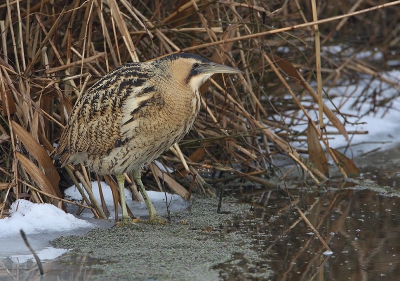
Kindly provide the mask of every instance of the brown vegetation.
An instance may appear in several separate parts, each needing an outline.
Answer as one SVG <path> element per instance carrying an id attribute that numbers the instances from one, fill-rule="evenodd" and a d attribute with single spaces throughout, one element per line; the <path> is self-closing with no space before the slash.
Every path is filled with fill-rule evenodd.
<path id="1" fill-rule="evenodd" d="M 219 63 L 237 67 L 246 72 L 240 79 L 218 75 L 203 88 L 202 110 L 191 133 L 177 146 L 165 153 L 161 160 L 165 166 L 174 166 L 178 173 L 161 173 L 154 164 L 149 170 L 156 177 L 149 177 L 146 186 L 161 190 L 164 179 L 170 189 L 187 198 L 192 191 L 213 193 L 208 183 L 218 181 L 228 184 L 233 180 L 247 180 L 261 185 L 272 186 L 285 178 L 275 167 L 275 158 L 280 155 L 289 158 L 318 184 L 328 176 L 327 158 L 324 151 L 331 157 L 344 177 L 358 172 L 353 163 L 337 151 L 330 148 L 328 139 L 338 133 L 349 139 L 350 132 L 346 132 L 347 116 L 333 110 L 328 97 L 334 97 L 333 87 L 354 84 L 362 78 L 377 79 L 396 89 L 399 83 L 381 75 L 379 71 L 392 69 L 387 63 L 397 55 L 394 48 L 398 43 L 399 7 L 388 4 L 384 7 L 377 6 L 387 1 L 343 1 L 339 6 L 336 1 L 318 1 L 319 6 L 313 7 L 312 1 L 250 1 L 210 0 L 172 1 L 83 0 L 59 1 L 0 1 L 0 151 L 0 216 L 15 198 L 28 198 L 35 202 L 51 202 L 61 207 L 60 178 L 51 154 L 77 97 L 108 71 L 126 62 L 150 60 L 174 52 L 194 52 Z M 380 106 L 388 107 L 395 96 L 382 95 L 382 89 L 356 100 L 355 107 L 363 103 L 371 103 L 371 111 Z M 89 192 L 89 176 L 83 167 L 76 167 L 70 175 L 75 182 L 80 180 Z M 374 10 L 348 17 L 334 18 L 318 25 L 309 24 L 314 20 L 330 18 L 369 8 Z M 354 56 L 363 51 L 371 51 L 371 56 L 362 60 Z M 341 51 L 319 50 L 321 46 L 340 46 Z M 373 59 L 373 54 L 378 51 L 384 55 L 379 65 Z M 206 171 L 219 176 L 208 180 L 201 176 Z M 300 124 L 308 125 L 305 131 L 295 131 L 293 127 Z M 91 198 L 85 198 L 84 206 L 92 209 Z M 301 154 L 308 154 L 312 165 Z M 270 180 L 271 174 L 278 174 L 277 179 Z M 113 186 L 113 179 L 105 178 Z M 292 147 L 294 141 L 298 150 Z"/>

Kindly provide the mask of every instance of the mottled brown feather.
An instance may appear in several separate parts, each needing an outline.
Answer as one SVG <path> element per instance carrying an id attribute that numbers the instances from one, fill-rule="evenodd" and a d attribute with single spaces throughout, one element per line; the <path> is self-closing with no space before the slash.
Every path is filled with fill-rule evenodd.
<path id="1" fill-rule="evenodd" d="M 195 55 L 185 54 L 179 54 L 166 57 L 162 59 L 144 63 L 130 63 L 115 69 L 102 78 L 77 100 L 55 153 L 59 154 L 61 165 L 83 163 L 91 170 L 100 174 L 120 174 L 133 170 L 138 170 L 144 165 L 149 164 L 172 145 L 182 139 L 189 131 L 200 109 L 200 97 L 198 89 L 213 73 L 212 69 L 202 72 L 198 70 L 200 65 L 208 66 L 213 65 L 210 61 Z"/>
<path id="2" fill-rule="evenodd" d="M 116 68 L 101 79 L 96 83 L 84 94 L 78 99 L 74 107 L 65 130 L 60 139 L 56 152 L 56 154 L 60 154 L 60 162 L 65 165 L 70 155 L 82 152 L 90 154 L 98 154 L 107 153 L 121 137 L 120 130 L 121 125 L 122 111 L 121 107 L 126 99 L 133 93 L 132 89 L 139 87 L 146 83 L 146 79 L 143 78 L 148 71 L 139 64 L 132 63 Z"/>

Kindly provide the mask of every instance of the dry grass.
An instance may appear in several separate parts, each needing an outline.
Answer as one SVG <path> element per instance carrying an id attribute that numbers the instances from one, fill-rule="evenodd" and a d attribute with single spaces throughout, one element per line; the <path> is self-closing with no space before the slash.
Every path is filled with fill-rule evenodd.
<path id="1" fill-rule="evenodd" d="M 0 216 L 15 198 L 28 198 L 35 202 L 51 202 L 61 207 L 60 177 L 50 156 L 76 99 L 101 76 L 125 62 L 144 61 L 181 51 L 197 53 L 216 62 L 237 67 L 245 71 L 244 76 L 217 76 L 203 88 L 203 107 L 192 131 L 180 144 L 185 160 L 177 147 L 165 153 L 161 160 L 166 166 L 175 166 L 176 173 L 162 174 L 153 165 L 148 174 L 156 174 L 155 181 L 147 181 L 147 187 L 159 189 L 165 180 L 169 188 L 185 197 L 190 197 L 191 191 L 213 194 L 209 184 L 215 181 L 250 181 L 261 185 L 272 186 L 286 178 L 275 167 L 276 159 L 282 156 L 294 159 L 293 163 L 318 184 L 328 176 L 326 151 L 334 161 L 344 178 L 358 170 L 351 161 L 329 146 L 329 139 L 338 132 L 349 140 L 345 127 L 348 116 L 332 110 L 324 102 L 330 103 L 327 97 L 332 97 L 334 87 L 354 84 L 362 78 L 370 77 L 398 89 L 398 81 L 379 75 L 380 71 L 392 69 L 386 62 L 395 58 L 400 11 L 398 6 L 378 7 L 383 1 L 357 1 L 351 7 L 345 0 L 340 6 L 334 0 L 319 2 L 313 7 L 310 1 L 277 1 L 268 6 L 262 1 L 249 2 L 228 0 L 210 1 L 130 1 L 125 0 L 17 1 L 0 2 L 1 51 L 0 56 Z M 383 95 L 384 89 L 369 95 L 366 85 L 366 94 L 353 105 L 372 103 L 371 109 L 387 105 L 398 96 Z M 380 65 L 370 58 L 358 59 L 355 55 L 361 52 L 379 50 L 384 56 Z M 89 182 L 90 175 L 81 167 L 71 168 L 74 181 Z M 316 26 L 311 19 L 325 19 L 368 8 L 375 10 L 339 19 L 332 18 Z M 103 210 L 94 207 L 90 197 L 81 203 L 100 217 Z M 319 40 L 322 46 L 340 46 L 343 51 L 331 53 L 314 43 Z M 293 126 L 308 123 L 306 131 L 294 131 Z M 204 178 L 205 171 L 219 177 Z M 106 177 L 107 182 L 113 186 L 113 179 Z M 324 99 L 318 98 L 317 87 Z M 270 178 L 275 173 L 280 180 Z M 321 67 L 314 68 L 321 60 Z M 299 149 L 293 150 L 293 142 Z"/>

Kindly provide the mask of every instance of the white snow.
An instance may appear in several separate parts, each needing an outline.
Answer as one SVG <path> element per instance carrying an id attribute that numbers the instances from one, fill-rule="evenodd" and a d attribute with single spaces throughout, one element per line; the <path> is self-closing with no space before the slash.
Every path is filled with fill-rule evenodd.
<path id="1" fill-rule="evenodd" d="M 331 100 L 346 117 L 348 121 L 357 125 L 346 124 L 345 128 L 348 132 L 353 131 L 367 131 L 369 134 L 359 134 L 349 135 L 352 151 L 347 150 L 347 156 L 356 156 L 366 152 L 371 151 L 377 148 L 388 149 L 399 143 L 400 137 L 400 124 L 398 120 L 400 119 L 400 99 L 391 97 L 397 97 L 398 93 L 397 89 L 379 81 L 375 80 L 368 84 L 370 77 L 365 77 L 367 79 L 359 81 L 357 85 L 340 86 L 330 89 L 329 94 L 337 96 Z M 389 100 L 386 105 L 389 109 L 382 107 L 375 108 L 375 112 L 366 114 L 373 106 L 369 100 L 365 102 L 361 102 L 361 107 L 358 103 L 356 108 L 352 107 L 353 104 L 359 97 L 361 101 L 364 96 L 372 96 L 372 92 L 376 90 L 379 92 L 383 88 L 382 96 L 377 97 L 378 101 L 386 98 Z M 342 135 L 338 134 L 329 136 L 329 146 L 336 149 L 345 147 L 349 144 Z M 400 71 L 396 70 L 380 74 L 384 77 L 397 84 L 400 84 Z M 299 132 L 305 131 L 308 125 L 306 121 L 302 124 L 293 126 L 292 129 Z M 311 117 L 315 122 L 318 118 L 318 111 L 309 111 Z M 317 108 L 316 102 L 304 102 L 303 106 L 313 106 Z M 304 147 L 305 143 L 292 142 L 293 147 Z M 325 100 L 326 105 L 335 112 L 334 106 L 329 101 Z M 338 132 L 335 127 L 329 126 L 328 131 Z M 325 116 L 324 123 L 331 123 Z M 337 115 L 340 121 L 344 121 L 341 116 Z M 311 85 L 315 88 L 317 85 Z M 366 92 L 362 91 L 366 88 Z"/>
<path id="2" fill-rule="evenodd" d="M 358 134 L 353 136 L 351 142 L 352 146 L 361 143 L 365 143 L 361 146 L 357 147 L 353 147 L 357 156 L 358 152 L 365 152 L 384 145 L 386 149 L 399 142 L 400 136 L 400 123 L 398 122 L 400 115 L 400 99 L 389 99 L 393 96 L 398 96 L 397 89 L 391 87 L 377 80 L 367 86 L 365 81 L 360 81 L 358 85 L 353 85 L 346 87 L 336 87 L 334 91 L 339 96 L 332 101 L 340 107 L 340 111 L 344 114 L 351 114 L 355 116 L 362 116 L 361 118 L 355 117 L 346 117 L 350 122 L 359 123 L 358 125 L 353 125 L 347 124 L 345 128 L 349 131 L 359 131 L 363 130 L 368 131 L 368 134 Z M 374 106 L 367 102 L 363 102 L 361 106 L 357 105 L 358 108 L 351 107 L 354 101 L 358 98 L 368 94 L 360 91 L 366 87 L 369 95 L 376 90 L 385 89 L 382 94 L 378 99 L 388 98 L 390 101 L 385 105 L 391 109 L 387 110 L 384 106 L 376 108 L 374 113 L 364 114 Z M 392 81 L 400 83 L 400 75 L 399 71 L 391 71 L 383 75 Z M 329 142 L 333 148 L 347 144 L 343 137 L 340 136 Z M 342 116 L 338 118 L 342 121 Z"/>
<path id="3" fill-rule="evenodd" d="M 110 220 L 99 220 L 93 219 L 93 214 L 86 208 L 78 218 L 72 214 L 76 212 L 77 207 L 73 205 L 67 205 L 68 214 L 51 204 L 35 204 L 26 200 L 20 199 L 13 203 L 10 210 L 10 216 L 0 220 L 0 259 L 9 257 L 14 263 L 23 263 L 30 259 L 34 258 L 20 236 L 20 229 L 23 229 L 27 236 L 28 240 L 38 255 L 41 260 L 53 259 L 65 253 L 67 249 L 56 249 L 50 246 L 49 241 L 63 235 L 74 235 L 83 234 L 95 227 L 107 228 L 114 225 L 114 207 L 111 189 L 106 183 L 102 182 L 101 185 L 106 204 L 110 212 Z M 173 195 L 162 192 L 148 191 L 149 198 L 153 203 L 157 211 L 161 216 L 167 213 L 166 201 L 169 204 L 168 209 L 172 212 L 183 211 L 189 207 L 189 203 L 184 200 L 178 195 Z M 133 202 L 131 192 L 125 189 L 126 200 L 129 207 L 135 216 L 140 216 L 144 217 L 148 216 L 148 211 L 144 202 Z M 81 195 L 75 186 L 71 186 L 65 192 L 67 198 L 71 200 L 81 200 Z M 99 188 L 97 182 L 92 182 L 92 189 L 96 199 L 100 202 Z"/>
<path id="4" fill-rule="evenodd" d="M 384 56 L 382 52 L 378 51 L 373 51 L 375 52 L 369 51 L 365 51 L 357 54 L 356 57 L 359 59 L 365 59 L 374 60 L 379 61 L 377 60 L 382 60 Z"/>
<path id="5" fill-rule="evenodd" d="M 186 210 L 190 204 L 178 195 L 173 195 L 163 192 L 147 191 L 148 196 L 156 209 L 158 214 L 163 215 L 167 214 L 167 203 L 168 205 L 168 211 L 174 212 Z M 137 202 L 132 200 L 132 193 L 127 189 L 125 189 L 125 198 L 128 206 L 135 216 L 145 217 L 148 216 L 148 211 L 145 202 Z M 112 193 L 110 186 L 103 182 L 101 182 L 101 186 L 106 205 L 107 205 L 110 212 L 109 219 L 114 219 L 115 214 Z M 67 199 L 81 200 L 81 195 L 75 186 L 72 186 L 65 191 L 65 195 Z M 93 194 L 98 202 L 100 203 L 100 195 L 98 183 L 93 181 L 91 182 Z M 93 218 L 93 213 L 86 209 L 82 212 L 81 217 L 86 218 Z M 67 207 L 69 212 L 74 213 L 77 209 L 77 207 L 71 205 Z M 119 213 L 121 216 L 121 209 L 119 205 Z"/>
<path id="6" fill-rule="evenodd" d="M 53 232 L 59 232 L 81 228 L 93 228 L 92 224 L 86 221 L 77 218 L 71 214 L 68 214 L 51 204 L 35 204 L 29 201 L 23 199 L 19 199 L 12 204 L 10 211 L 10 216 L 0 220 L 0 237 L 19 235 L 19 231 L 22 229 L 26 234 L 33 234 Z"/>
<path id="7" fill-rule="evenodd" d="M 50 246 L 49 241 L 61 235 L 74 234 L 75 230 L 86 231 L 95 227 L 95 224 L 77 218 L 71 214 L 68 214 L 51 204 L 35 204 L 29 201 L 23 199 L 19 199 L 13 203 L 10 209 L 10 217 L 0 219 L 0 257 L 9 257 L 12 261 L 22 263 L 33 257 L 20 236 L 20 229 L 24 231 L 30 244 L 37 253 L 41 260 L 53 259 L 61 255 L 67 251 L 66 249 L 56 249 Z"/>
<path id="8" fill-rule="evenodd" d="M 94 227 L 109 227 L 113 225 L 114 209 L 111 189 L 107 184 L 101 183 L 102 188 L 106 203 L 110 212 L 110 222 L 102 222 L 98 220 L 93 220 L 93 214 L 86 208 L 78 218 L 73 215 L 79 209 L 73 205 L 67 206 L 69 214 L 50 204 L 35 204 L 21 199 L 12 204 L 10 217 L 0 220 L 0 257 L 10 257 L 14 260 L 20 262 L 33 258 L 19 234 L 20 229 L 24 230 L 32 246 L 37 252 L 41 259 L 54 258 L 67 251 L 51 248 L 48 241 L 62 235 L 70 235 L 83 233 Z M 346 117 L 352 122 L 365 123 L 354 126 L 346 125 L 347 130 L 365 130 L 370 133 L 366 135 L 354 135 L 351 142 L 356 154 L 367 151 L 383 145 L 378 143 L 362 146 L 354 146 L 358 143 L 374 140 L 381 143 L 390 141 L 394 143 L 400 139 L 400 102 L 398 98 L 390 100 L 391 108 L 387 113 L 382 108 L 373 114 L 363 116 L 359 121 L 357 117 Z M 362 83 L 368 83 L 368 76 L 365 81 L 359 81 L 359 85 L 351 85 L 347 87 L 334 87 L 329 94 L 336 93 L 337 97 L 332 100 L 340 109 L 342 113 L 352 114 L 356 116 L 360 116 L 369 109 L 370 104 L 364 103 L 360 109 L 351 108 L 352 100 L 365 93 L 361 91 L 366 86 Z M 148 191 L 149 196 L 159 214 L 164 216 L 167 210 L 174 212 L 188 209 L 189 203 L 183 200 L 180 196 L 168 194 L 161 192 Z M 147 216 L 148 214 L 145 202 L 133 202 L 131 192 L 126 189 L 125 194 L 128 206 L 136 216 Z M 385 87 L 388 97 L 398 95 L 397 90 L 382 82 L 374 81 L 369 85 L 371 91 Z M 334 140 L 328 140 L 332 148 L 348 145 L 343 136 L 337 135 Z M 65 191 L 68 199 L 80 200 L 81 196 L 77 189 L 73 186 Z M 386 78 L 400 83 L 400 71 L 392 71 L 381 74 Z M 100 202 L 99 188 L 96 182 L 91 182 L 95 198 Z M 359 53 L 359 58 L 373 56 L 374 59 L 380 59 L 379 53 Z M 295 130 L 302 131 L 307 127 L 306 121 L 304 125 L 296 126 Z M 338 47 L 333 49 L 322 49 L 325 51 L 338 52 L 342 49 Z M 326 251 L 325 256 L 333 253 Z M 312 118 L 316 120 L 317 112 Z M 334 108 L 327 102 L 328 107 Z M 285 52 L 285 48 L 280 51 Z M 340 121 L 343 118 L 339 116 Z"/>

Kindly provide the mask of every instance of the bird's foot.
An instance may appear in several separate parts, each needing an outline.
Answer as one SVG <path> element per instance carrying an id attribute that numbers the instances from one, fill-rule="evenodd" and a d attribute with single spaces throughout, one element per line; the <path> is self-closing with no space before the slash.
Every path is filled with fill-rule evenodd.
<path id="1" fill-rule="evenodd" d="M 164 225 L 168 223 L 160 216 L 156 215 L 154 216 L 153 217 L 149 219 L 149 223 L 154 224 L 159 224 Z"/>
<path id="2" fill-rule="evenodd" d="M 149 217 L 151 218 L 147 220 L 141 219 L 137 219 L 137 222 L 142 222 L 142 223 L 163 225 L 167 224 L 167 222 L 161 217 L 157 215 L 153 215 L 155 216 Z"/>
<path id="3" fill-rule="evenodd" d="M 116 223 L 117 228 L 118 227 L 129 226 L 135 223 L 136 221 L 131 219 L 130 217 L 122 217 L 120 221 Z"/>

